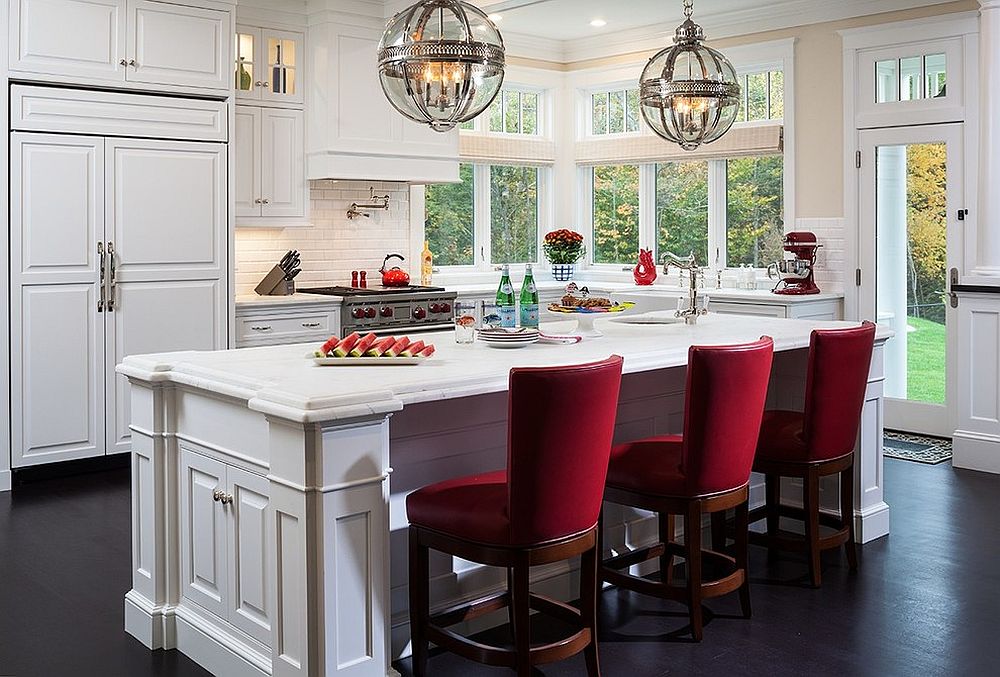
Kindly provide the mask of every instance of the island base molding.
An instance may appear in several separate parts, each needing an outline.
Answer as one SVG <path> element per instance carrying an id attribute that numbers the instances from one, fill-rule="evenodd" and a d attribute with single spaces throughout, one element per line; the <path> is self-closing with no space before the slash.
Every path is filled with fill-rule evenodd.
<path id="1" fill-rule="evenodd" d="M 952 466 L 958 468 L 1000 474 L 1000 437 L 992 435 L 962 430 L 956 430 L 953 434 L 953 451 Z"/>

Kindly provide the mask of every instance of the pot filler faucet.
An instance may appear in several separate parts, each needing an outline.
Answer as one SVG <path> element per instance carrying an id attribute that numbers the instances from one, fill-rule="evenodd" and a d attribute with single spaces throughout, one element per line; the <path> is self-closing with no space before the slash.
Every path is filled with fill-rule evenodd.
<path id="1" fill-rule="evenodd" d="M 688 271 L 689 280 L 688 295 L 688 305 L 685 309 L 677 309 L 675 316 L 684 318 L 686 324 L 691 325 L 696 324 L 698 316 L 708 313 L 707 307 L 699 307 L 698 292 L 698 280 L 701 270 L 697 264 L 693 250 L 687 257 L 680 257 L 669 252 L 665 253 L 661 258 L 663 265 L 664 275 L 668 275 L 668 266 L 671 265 Z"/>

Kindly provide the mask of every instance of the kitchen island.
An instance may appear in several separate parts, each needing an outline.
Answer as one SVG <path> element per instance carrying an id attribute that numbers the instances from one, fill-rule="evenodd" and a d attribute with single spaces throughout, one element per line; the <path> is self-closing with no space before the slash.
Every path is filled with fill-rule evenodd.
<path id="1" fill-rule="evenodd" d="M 625 360 L 615 439 L 681 431 L 687 350 L 690 345 L 746 342 L 767 333 L 776 341 L 769 406 L 801 409 L 809 331 L 846 323 L 709 315 L 694 325 L 637 325 L 599 319 L 604 337 L 572 345 L 534 345 L 518 350 L 498 350 L 479 344 L 456 346 L 451 331 L 420 335 L 438 347 L 437 355 L 418 366 L 316 367 L 305 357 L 316 346 L 303 344 L 229 351 L 176 353 L 128 357 L 118 369 L 132 384 L 133 586 L 125 598 L 125 629 L 150 648 L 177 648 L 217 675 L 392 675 L 391 661 L 407 652 L 405 497 L 409 491 L 445 478 L 502 467 L 505 461 L 506 392 L 510 367 L 576 364 L 620 353 Z M 889 331 L 880 328 L 870 374 L 855 467 L 855 518 L 858 541 L 865 542 L 887 535 L 889 524 L 882 484 L 882 354 Z M 504 573 L 441 556 L 432 560 L 432 599 L 435 604 L 474 598 L 502 584 Z M 652 539 L 655 529 L 642 511 L 608 510 L 607 543 L 616 550 Z M 570 568 L 562 564 L 533 570 L 533 583 L 553 594 L 570 596 Z M 837 505 L 836 479 L 821 491 L 827 506 Z M 573 323 L 553 322 L 546 331 L 566 331 Z M 752 501 L 760 501 L 761 486 L 753 486 Z"/>

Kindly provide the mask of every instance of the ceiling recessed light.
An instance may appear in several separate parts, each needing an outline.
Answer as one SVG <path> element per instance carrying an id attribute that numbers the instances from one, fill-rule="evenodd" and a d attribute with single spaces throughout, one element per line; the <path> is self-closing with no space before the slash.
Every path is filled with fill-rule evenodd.
<path id="1" fill-rule="evenodd" d="M 501 14 L 493 13 L 494 14 L 489 14 L 488 17 L 492 22 L 497 23 L 501 22 L 503 20 L 503 16 Z"/>
<path id="2" fill-rule="evenodd" d="M 606 26 L 607 22 L 603 19 L 595 19 L 590 22 L 591 27 L 602 27 Z"/>

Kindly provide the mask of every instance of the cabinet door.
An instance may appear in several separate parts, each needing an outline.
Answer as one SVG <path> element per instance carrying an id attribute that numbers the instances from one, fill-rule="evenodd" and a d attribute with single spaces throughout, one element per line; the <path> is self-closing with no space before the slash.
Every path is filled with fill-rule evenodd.
<path id="1" fill-rule="evenodd" d="M 251 106 L 237 106 L 235 116 L 234 142 L 235 146 L 235 203 L 236 217 L 260 217 L 261 210 L 261 108 Z"/>
<path id="2" fill-rule="evenodd" d="M 130 390 L 127 378 L 113 371 L 116 364 L 120 364 L 126 356 L 183 350 L 217 350 L 226 348 L 225 318 L 226 306 L 224 286 L 219 279 L 122 282 L 116 285 L 114 310 L 105 314 L 108 323 L 107 336 L 107 439 L 108 453 L 126 453 L 130 451 Z"/>
<path id="3" fill-rule="evenodd" d="M 10 0 L 9 50 L 10 70 L 24 71 L 83 79 L 123 82 L 125 77 L 122 61 L 125 57 L 125 0 Z"/>
<path id="4" fill-rule="evenodd" d="M 148 0 L 130 0 L 128 18 L 130 57 L 136 63 L 129 67 L 126 78 L 131 82 L 175 85 L 185 87 L 230 91 L 232 87 L 230 63 L 232 52 L 231 12 L 191 7 Z"/>
<path id="5" fill-rule="evenodd" d="M 224 504 L 215 498 L 215 492 L 226 488 L 226 467 L 223 463 L 206 457 L 185 448 L 181 443 L 179 477 L 181 501 L 180 507 L 181 595 L 195 602 L 220 618 L 226 618 L 229 605 L 226 513 Z"/>
<path id="6" fill-rule="evenodd" d="M 94 456 L 104 454 L 104 327 L 100 304 L 98 240 L 103 236 L 103 138 L 13 133 L 10 138 L 11 187 L 10 220 L 12 463 L 14 467 Z"/>
<path id="7" fill-rule="evenodd" d="M 305 210 L 304 116 L 302 111 L 279 109 L 262 109 L 261 175 L 263 203 L 261 213 L 263 217 L 303 217 Z"/>
<path id="8" fill-rule="evenodd" d="M 261 83 L 258 88 L 260 100 L 290 103 L 302 103 L 304 99 L 303 94 L 304 81 L 302 75 L 304 35 L 301 33 L 263 29 L 261 33 L 258 63 L 263 70 L 255 81 Z"/>
<path id="9" fill-rule="evenodd" d="M 227 470 L 227 493 L 234 499 L 227 509 L 230 514 L 228 537 L 228 550 L 230 554 L 229 591 L 231 604 L 229 619 L 232 624 L 266 645 L 271 643 L 272 586 L 268 583 L 274 527 L 268 517 L 269 482 L 266 478 L 229 466 Z"/>
<path id="10" fill-rule="evenodd" d="M 259 28 L 237 25 L 236 34 L 234 72 L 234 85 L 238 99 L 245 100 L 259 100 L 263 82 L 261 77 L 264 68 L 261 56 L 261 32 Z"/>
<path id="11" fill-rule="evenodd" d="M 107 238 L 112 241 L 115 249 L 116 278 L 118 282 L 209 279 L 224 280 L 227 262 L 227 149 L 223 144 L 127 139 L 107 139 L 106 146 Z"/>

